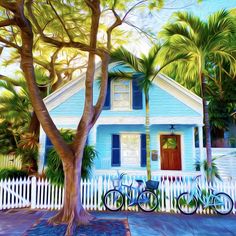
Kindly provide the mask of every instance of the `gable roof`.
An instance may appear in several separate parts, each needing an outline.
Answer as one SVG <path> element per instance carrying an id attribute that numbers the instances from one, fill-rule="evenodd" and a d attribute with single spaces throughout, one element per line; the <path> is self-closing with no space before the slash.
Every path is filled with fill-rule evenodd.
<path id="1" fill-rule="evenodd" d="M 152 81 L 161 88 L 191 108 L 197 112 L 202 116 L 203 115 L 202 106 L 202 99 L 198 96 L 175 81 L 169 77 L 163 74 L 158 74 L 156 78 Z M 48 96 L 43 100 L 48 109 L 50 111 L 55 108 L 85 87 L 86 71 L 79 76 L 75 79 L 69 82 Z M 95 77 L 100 75 L 101 64 L 100 63 L 96 65 Z"/>

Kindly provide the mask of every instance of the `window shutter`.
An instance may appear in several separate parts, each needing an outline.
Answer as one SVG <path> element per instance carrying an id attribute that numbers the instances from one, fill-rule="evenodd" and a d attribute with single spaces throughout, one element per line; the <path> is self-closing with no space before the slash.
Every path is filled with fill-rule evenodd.
<path id="1" fill-rule="evenodd" d="M 138 84 L 137 79 L 133 79 L 132 82 L 133 99 L 133 108 L 134 110 L 138 110 L 143 108 L 142 95 L 142 91 L 139 87 Z"/>
<path id="2" fill-rule="evenodd" d="M 52 143 L 48 136 L 47 135 L 46 138 L 46 147 L 50 147 L 54 145 Z"/>
<path id="3" fill-rule="evenodd" d="M 111 80 L 112 79 L 108 78 L 107 91 L 105 102 L 103 108 L 103 110 L 109 110 L 111 106 L 111 98 L 110 100 L 111 94 L 111 90 L 110 92 L 111 88 Z"/>
<path id="4" fill-rule="evenodd" d="M 141 134 L 141 167 L 146 167 L 146 134 Z"/>
<path id="5" fill-rule="evenodd" d="M 120 166 L 120 136 L 115 134 L 113 135 L 112 136 L 112 160 L 111 162 L 112 166 Z"/>

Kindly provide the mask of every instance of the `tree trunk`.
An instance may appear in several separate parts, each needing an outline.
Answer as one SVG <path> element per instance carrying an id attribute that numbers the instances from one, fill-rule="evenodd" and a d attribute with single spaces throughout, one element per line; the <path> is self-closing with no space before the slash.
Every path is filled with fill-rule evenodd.
<path id="1" fill-rule="evenodd" d="M 148 180 L 152 179 L 151 178 L 151 168 L 150 151 L 150 122 L 149 118 L 150 120 L 149 113 L 149 95 L 145 93 L 145 101 L 146 111 L 145 124 L 146 140 L 146 160 L 147 176 Z"/>
<path id="2" fill-rule="evenodd" d="M 29 131 L 30 133 L 34 133 L 38 138 L 39 135 L 40 125 L 39 121 L 35 112 L 33 112 L 30 123 L 29 127 Z"/>
<path id="3" fill-rule="evenodd" d="M 211 133 L 209 117 L 208 108 L 208 104 L 206 100 L 206 80 L 203 74 L 202 73 L 201 78 L 202 94 L 203 104 L 204 122 L 205 126 L 206 144 L 207 163 L 207 178 L 208 182 L 211 181 L 212 167 L 212 158 L 211 141 Z"/>
<path id="4" fill-rule="evenodd" d="M 81 182 L 81 172 L 82 158 L 79 158 L 77 162 L 74 161 L 70 163 L 63 163 L 64 172 L 65 176 L 64 186 L 64 199 L 63 208 L 59 211 L 57 215 L 49 219 L 49 223 L 54 224 L 59 224 L 64 223 L 68 225 L 67 227 L 66 236 L 73 235 L 73 234 L 77 225 L 87 225 L 94 217 L 91 215 L 83 208 L 80 194 Z"/>

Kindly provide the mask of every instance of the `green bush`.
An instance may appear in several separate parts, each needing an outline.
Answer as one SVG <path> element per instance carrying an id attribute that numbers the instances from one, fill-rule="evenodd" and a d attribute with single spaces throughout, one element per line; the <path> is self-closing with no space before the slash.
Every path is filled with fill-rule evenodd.
<path id="1" fill-rule="evenodd" d="M 63 185 L 64 183 L 64 175 L 62 163 L 59 156 L 56 151 L 54 147 L 50 149 L 49 149 L 47 153 L 47 167 L 45 173 L 47 178 L 53 183 L 57 185 Z M 81 173 L 82 178 L 87 178 L 90 176 L 90 172 L 93 165 L 94 159 L 97 155 L 97 152 L 93 146 L 85 146 L 82 164 L 82 175 Z M 61 129 L 61 134 L 64 139 L 67 143 L 71 143 L 74 137 L 74 131 L 72 130 L 67 130 L 63 129 L 62 131 Z"/>
<path id="2" fill-rule="evenodd" d="M 196 171 L 200 171 L 201 166 L 203 166 L 204 171 L 206 176 L 210 176 L 210 179 L 213 180 L 216 178 L 220 180 L 221 180 L 221 178 L 219 174 L 219 170 L 215 162 L 217 158 L 215 157 L 216 158 L 212 158 L 212 165 L 211 174 L 207 164 L 207 160 L 204 160 L 202 163 L 198 161 L 195 162 L 195 167 Z"/>
<path id="3" fill-rule="evenodd" d="M 15 168 L 9 169 L 5 168 L 7 169 L 0 169 L 0 178 L 1 180 L 4 179 L 2 180 L 6 179 L 10 179 L 23 178 L 28 176 L 27 172 L 22 170 L 17 169 Z"/>

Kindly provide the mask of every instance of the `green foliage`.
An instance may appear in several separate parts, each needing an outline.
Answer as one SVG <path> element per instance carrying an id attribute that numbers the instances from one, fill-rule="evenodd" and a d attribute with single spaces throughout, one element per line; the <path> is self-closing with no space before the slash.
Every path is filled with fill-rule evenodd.
<path id="1" fill-rule="evenodd" d="M 179 60 L 163 69 L 165 73 L 183 85 L 197 94 L 205 98 L 205 100 L 210 101 L 209 106 L 209 112 L 210 122 L 212 130 L 213 138 L 223 133 L 228 129 L 230 122 L 230 115 L 236 106 L 235 93 L 236 95 L 235 84 L 235 79 L 236 61 L 236 47 L 235 20 L 228 11 L 222 10 L 211 14 L 207 20 L 203 20 L 191 13 L 185 12 L 179 12 L 174 14 L 171 21 L 166 25 L 160 34 L 165 41 L 164 59 L 172 55 L 185 54 L 189 56 L 189 59 Z M 206 79 L 206 91 L 202 94 L 201 89 L 202 76 Z"/>
<path id="2" fill-rule="evenodd" d="M 219 175 L 219 170 L 215 162 L 217 158 L 212 158 L 212 166 L 210 170 L 207 164 L 207 160 L 204 160 L 202 163 L 198 161 L 196 161 L 194 165 L 195 165 L 195 167 L 196 171 L 200 171 L 201 167 L 202 166 L 205 173 L 205 176 L 210 176 L 210 178 L 213 182 L 215 178 L 216 178 L 220 180 L 221 180 L 220 173 Z"/>
<path id="3" fill-rule="evenodd" d="M 51 180 L 52 183 L 59 185 L 63 185 L 64 183 L 64 177 L 63 166 L 61 160 L 59 156 L 54 148 L 52 148 L 48 151 L 47 156 L 47 168 L 45 172 L 47 178 Z M 81 173 L 82 178 L 87 178 L 90 176 L 90 172 L 93 165 L 94 158 L 97 156 L 97 152 L 95 151 L 94 147 L 90 146 L 85 146 L 83 159 L 82 164 L 82 175 Z"/>
<path id="4" fill-rule="evenodd" d="M 18 143 L 20 140 L 22 135 L 28 128 L 31 117 L 32 108 L 29 99 L 25 80 L 21 79 L 12 79 L 4 76 L 0 76 L 0 87 L 1 91 L 0 98 L 0 138 L 1 136 L 0 142 L 1 146 L 0 153 L 4 154 L 8 154 L 16 151 L 18 147 Z"/>
<path id="5" fill-rule="evenodd" d="M 13 168 L 11 169 L 0 169 L 0 180 L 9 179 L 23 178 L 28 176 L 27 172 L 22 170 L 18 170 L 18 169 Z"/>
<path id="6" fill-rule="evenodd" d="M 48 151 L 47 156 L 47 168 L 45 172 L 47 178 L 51 180 L 52 183 L 59 185 L 63 185 L 64 183 L 64 177 L 63 166 L 60 158 L 55 149 L 56 148 L 52 148 Z M 93 146 L 85 146 L 83 158 L 82 163 L 82 172 L 81 174 L 82 178 L 87 178 L 90 176 L 90 172 L 93 165 L 94 160 L 98 154 L 97 153 L 97 152 Z M 62 136 L 67 143 L 71 143 L 74 139 L 75 131 L 71 130 L 63 129 L 60 131 Z"/>

